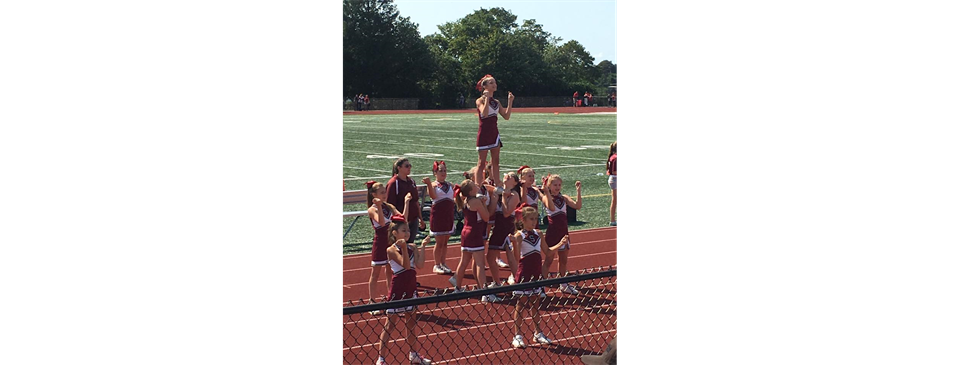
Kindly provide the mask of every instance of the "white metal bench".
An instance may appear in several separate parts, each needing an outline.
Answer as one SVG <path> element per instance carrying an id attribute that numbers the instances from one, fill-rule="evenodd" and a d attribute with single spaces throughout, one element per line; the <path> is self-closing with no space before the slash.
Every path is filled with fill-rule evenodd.
<path id="1" fill-rule="evenodd" d="M 367 190 L 352 190 L 352 191 L 343 191 L 343 205 L 356 204 L 366 204 Z M 348 234 L 352 229 L 357 221 L 362 217 L 367 215 L 367 210 L 360 210 L 356 211 L 347 211 L 343 212 L 343 218 L 352 217 L 356 217 L 344 233 L 343 238 L 344 240 Z M 420 198 L 420 207 L 423 208 L 427 193 L 425 184 L 418 187 L 418 194 Z"/>

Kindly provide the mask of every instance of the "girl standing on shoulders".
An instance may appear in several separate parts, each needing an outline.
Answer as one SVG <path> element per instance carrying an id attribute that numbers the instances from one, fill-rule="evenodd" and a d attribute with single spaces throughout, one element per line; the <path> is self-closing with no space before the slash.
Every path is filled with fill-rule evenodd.
<path id="1" fill-rule="evenodd" d="M 503 146 L 497 126 L 497 114 L 501 115 L 506 120 L 510 119 L 511 111 L 514 95 L 508 91 L 508 102 L 506 108 L 501 108 L 501 104 L 492 97 L 497 90 L 497 82 L 491 75 L 487 74 L 477 82 L 476 88 L 483 94 L 475 101 L 479 116 L 479 125 L 476 145 L 479 156 L 477 174 L 483 174 L 486 162 L 487 151 L 491 152 L 492 178 L 499 179 L 499 158 L 500 148 Z M 501 184 L 494 179 L 496 187 Z M 482 175 L 480 181 L 484 181 Z"/>

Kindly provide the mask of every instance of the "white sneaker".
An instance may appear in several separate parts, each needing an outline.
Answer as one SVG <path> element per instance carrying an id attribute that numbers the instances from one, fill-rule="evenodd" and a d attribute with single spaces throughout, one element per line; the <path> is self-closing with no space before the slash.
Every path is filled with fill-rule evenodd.
<path id="1" fill-rule="evenodd" d="M 372 315 L 378 315 L 382 314 L 382 311 L 380 310 L 377 310 L 373 311 L 368 312 Z"/>
<path id="2" fill-rule="evenodd" d="M 453 273 L 452 269 L 451 269 L 444 264 L 442 263 L 440 264 L 441 268 L 445 271 L 445 274 L 453 274 Z"/>
<path id="3" fill-rule="evenodd" d="M 456 278 L 457 277 L 452 277 L 447 280 L 455 287 L 457 287 Z"/>
<path id="4" fill-rule="evenodd" d="M 377 359 L 376 365 L 387 365 L 387 362 L 381 357 Z"/>
<path id="5" fill-rule="evenodd" d="M 552 340 L 551 340 L 545 336 L 542 332 L 539 332 L 534 335 L 534 341 L 538 342 L 539 343 L 548 345 L 552 344 Z"/>
<path id="6" fill-rule="evenodd" d="M 543 298 L 547 298 L 547 295 L 545 289 L 542 289 L 540 293 L 540 297 Z"/>
<path id="7" fill-rule="evenodd" d="M 482 303 L 491 303 L 500 302 L 503 300 L 493 294 L 489 294 L 482 297 L 481 300 Z"/>
<path id="8" fill-rule="evenodd" d="M 510 285 L 514 285 L 516 282 L 513 274 L 511 274 L 506 282 Z"/>
<path id="9" fill-rule="evenodd" d="M 446 273 L 440 265 L 435 265 L 433 269 L 433 273 L 440 274 L 444 274 Z"/>
<path id="10" fill-rule="evenodd" d="M 507 268 L 509 267 L 508 263 L 507 263 L 503 261 L 498 257 L 496 260 L 498 266 L 502 268 Z"/>
<path id="11" fill-rule="evenodd" d="M 417 364 L 428 365 L 432 364 L 432 361 L 428 359 L 424 358 L 417 353 L 413 352 L 411 352 L 408 357 L 411 362 L 411 364 Z"/>
<path id="12" fill-rule="evenodd" d="M 515 348 L 523 348 L 527 345 L 524 342 L 522 335 L 517 335 L 513 338 L 512 342 L 512 346 Z"/>
<path id="13" fill-rule="evenodd" d="M 561 284 L 561 290 L 566 293 L 574 295 L 578 295 L 580 293 L 579 292 L 576 288 L 571 285 L 565 284 Z"/>

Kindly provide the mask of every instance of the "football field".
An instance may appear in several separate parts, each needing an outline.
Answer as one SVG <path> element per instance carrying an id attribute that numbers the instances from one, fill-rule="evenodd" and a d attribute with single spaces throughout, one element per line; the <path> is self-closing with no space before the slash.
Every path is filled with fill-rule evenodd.
<path id="1" fill-rule="evenodd" d="M 583 207 L 577 213 L 577 222 L 569 224 L 571 230 L 609 226 L 610 190 L 605 173 L 605 164 L 610 144 L 616 140 L 616 114 L 600 113 L 583 114 L 521 113 L 514 112 L 509 120 L 499 119 L 498 126 L 503 144 L 500 157 L 501 174 L 524 165 L 534 167 L 538 183 L 547 173 L 560 175 L 563 179 L 563 194 L 576 198 L 575 181 L 580 180 L 582 184 Z M 385 183 L 390 179 L 393 161 L 401 156 L 409 158 L 412 165 L 412 177 L 420 186 L 424 176 L 432 176 L 431 170 L 434 160 L 445 160 L 448 170 L 448 181 L 457 185 L 463 180 L 462 172 L 476 165 L 478 156 L 475 145 L 478 122 L 476 114 L 462 113 L 444 114 L 343 115 L 343 177 L 347 190 L 365 189 L 365 182 L 371 180 Z M 361 217 L 343 240 L 344 254 L 370 251 L 373 231 L 368 218 Z M 343 211 L 366 210 L 365 204 L 343 205 Z M 343 234 L 356 218 L 343 218 Z M 455 234 L 450 243 L 459 243 L 459 236 Z"/>

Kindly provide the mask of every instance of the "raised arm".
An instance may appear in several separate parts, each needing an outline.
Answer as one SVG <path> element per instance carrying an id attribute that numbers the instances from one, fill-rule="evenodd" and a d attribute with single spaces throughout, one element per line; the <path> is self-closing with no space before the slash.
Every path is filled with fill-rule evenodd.
<path id="1" fill-rule="evenodd" d="M 384 215 L 382 211 L 382 202 L 379 198 L 374 198 L 373 203 L 368 209 L 368 215 L 372 221 L 376 221 L 378 225 L 382 227 L 386 223 Z"/>
<path id="2" fill-rule="evenodd" d="M 402 257 L 401 266 L 406 269 L 410 269 L 411 267 L 409 248 L 404 240 L 397 240 L 397 243 L 401 243 L 398 245 L 394 245 L 400 247 L 400 253 Z"/>
<path id="3" fill-rule="evenodd" d="M 580 181 L 576 181 L 577 198 L 575 202 L 570 197 L 565 195 L 563 196 L 567 204 L 571 207 L 577 210 L 581 209 L 582 205 L 582 198 L 581 183 Z"/>
<path id="4" fill-rule="evenodd" d="M 511 114 L 512 104 L 514 100 L 514 96 L 512 92 L 508 92 L 508 102 L 506 108 L 504 108 L 500 109 L 500 113 L 502 117 L 506 120 L 509 120 Z"/>
<path id="5" fill-rule="evenodd" d="M 482 96 L 477 99 L 476 103 L 481 116 L 485 116 L 488 112 L 489 104 L 489 92 L 484 89 Z"/>
<path id="6" fill-rule="evenodd" d="M 427 245 L 431 239 L 429 233 L 424 239 L 419 247 L 413 246 L 415 250 L 414 257 L 414 263 L 417 269 L 423 268 L 424 263 L 425 259 L 425 250 Z"/>
<path id="7" fill-rule="evenodd" d="M 540 198 L 543 203 L 547 209 L 551 210 L 555 210 L 552 197 L 549 192 L 549 188 L 544 188 L 546 189 L 540 189 Z"/>
<path id="8" fill-rule="evenodd" d="M 426 189 L 430 198 L 430 199 L 435 201 L 437 198 L 436 193 L 430 178 L 428 177 L 423 177 L 422 182 L 426 185 Z"/>
<path id="9" fill-rule="evenodd" d="M 407 221 L 410 221 L 410 215 L 413 211 L 414 210 L 410 209 L 412 200 L 412 194 L 408 192 L 404 198 L 403 210 L 402 214 Z"/>
<path id="10" fill-rule="evenodd" d="M 501 198 L 504 207 L 501 215 L 505 218 L 507 218 L 511 216 L 516 208 L 519 204 L 520 198 L 512 191 L 504 191 L 503 195 Z"/>

